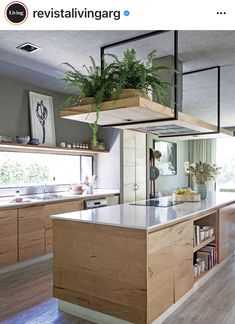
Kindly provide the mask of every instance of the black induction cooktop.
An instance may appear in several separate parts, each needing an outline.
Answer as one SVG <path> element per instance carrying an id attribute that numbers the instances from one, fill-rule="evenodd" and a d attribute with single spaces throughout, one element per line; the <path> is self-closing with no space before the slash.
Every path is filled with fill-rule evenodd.
<path id="1" fill-rule="evenodd" d="M 134 203 L 130 204 L 132 205 L 141 206 L 158 207 L 170 207 L 179 204 L 183 203 L 181 202 L 177 202 L 170 199 L 151 199 L 149 200 L 141 201 Z"/>

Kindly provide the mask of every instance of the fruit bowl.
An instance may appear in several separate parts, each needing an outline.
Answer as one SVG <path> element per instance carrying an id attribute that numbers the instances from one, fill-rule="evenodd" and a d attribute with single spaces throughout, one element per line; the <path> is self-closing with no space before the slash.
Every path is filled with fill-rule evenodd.
<path id="1" fill-rule="evenodd" d="M 192 191 L 188 189 L 178 189 L 174 192 L 173 193 L 173 199 L 174 201 L 185 202 L 196 202 L 201 200 L 200 194 L 199 194 L 196 192 Z"/>
<path id="2" fill-rule="evenodd" d="M 25 135 L 27 136 L 20 135 L 15 137 L 17 138 L 16 139 L 17 143 L 22 144 L 27 144 L 30 140 L 30 136 Z"/>

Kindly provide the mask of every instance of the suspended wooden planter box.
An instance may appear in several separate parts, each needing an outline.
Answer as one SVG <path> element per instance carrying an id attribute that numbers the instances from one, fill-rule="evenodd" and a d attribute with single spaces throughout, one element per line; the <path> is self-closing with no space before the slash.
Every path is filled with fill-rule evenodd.
<path id="1" fill-rule="evenodd" d="M 217 131 L 217 126 L 197 118 L 181 112 L 178 112 L 178 119 L 172 120 L 174 117 L 174 111 L 173 109 L 139 96 L 126 98 L 102 102 L 98 125 L 107 125 L 123 129 L 130 129 L 137 130 L 142 132 L 151 133 L 164 136 L 173 136 L 179 134 L 185 135 L 194 133 L 215 132 Z M 63 118 L 90 123 L 94 122 L 96 118 L 96 106 L 91 104 L 62 109 L 59 115 Z M 221 128 L 221 134 L 226 136 L 232 136 L 232 132 L 225 130 Z M 217 138 L 219 134 L 215 134 Z M 208 137 L 212 137 L 210 134 Z"/>

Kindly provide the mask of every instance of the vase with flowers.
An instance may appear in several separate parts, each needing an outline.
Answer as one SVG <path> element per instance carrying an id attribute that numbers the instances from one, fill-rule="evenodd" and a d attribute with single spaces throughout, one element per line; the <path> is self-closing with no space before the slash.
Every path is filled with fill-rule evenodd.
<path id="1" fill-rule="evenodd" d="M 188 172 L 193 176 L 197 185 L 197 190 L 199 194 L 200 192 L 201 198 L 202 199 L 206 199 L 207 195 L 207 182 L 215 179 L 217 175 L 221 174 L 220 173 L 220 169 L 222 169 L 214 164 L 210 164 L 205 162 L 200 161 L 194 164 L 190 164 L 188 168 Z"/>

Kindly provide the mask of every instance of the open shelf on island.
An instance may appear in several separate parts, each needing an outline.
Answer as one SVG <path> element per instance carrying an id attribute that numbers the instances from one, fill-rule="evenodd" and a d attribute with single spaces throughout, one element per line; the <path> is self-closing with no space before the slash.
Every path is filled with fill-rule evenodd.
<path id="1" fill-rule="evenodd" d="M 104 150 L 85 149 L 69 148 L 54 147 L 37 145 L 30 145 L 28 144 L 26 145 L 14 143 L 0 143 L 0 151 L 20 152 L 39 153 L 61 154 L 78 155 L 88 155 L 102 153 L 108 153 L 108 151 Z"/>
<path id="2" fill-rule="evenodd" d="M 210 237 L 205 240 L 204 240 L 198 245 L 194 247 L 193 248 L 193 253 L 197 252 L 199 250 L 203 247 L 212 242 L 215 240 L 215 236 L 213 235 L 214 236 Z"/>

